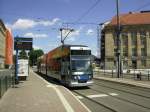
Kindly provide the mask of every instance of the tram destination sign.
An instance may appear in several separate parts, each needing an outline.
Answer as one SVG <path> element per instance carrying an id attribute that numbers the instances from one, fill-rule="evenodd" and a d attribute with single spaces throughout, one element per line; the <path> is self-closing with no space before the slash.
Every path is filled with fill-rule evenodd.
<path id="1" fill-rule="evenodd" d="M 15 40 L 14 43 L 14 49 L 17 50 L 31 50 L 32 48 L 32 43 L 33 39 L 31 38 L 25 38 L 17 37 L 13 40 Z"/>

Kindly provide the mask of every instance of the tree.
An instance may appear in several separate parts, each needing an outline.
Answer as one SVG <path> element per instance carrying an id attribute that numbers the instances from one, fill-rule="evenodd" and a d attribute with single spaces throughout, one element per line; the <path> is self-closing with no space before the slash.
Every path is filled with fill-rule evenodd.
<path id="1" fill-rule="evenodd" d="M 43 50 L 39 49 L 35 50 L 33 48 L 29 53 L 29 62 L 31 66 L 32 66 L 37 64 L 37 61 L 38 57 L 42 56 L 44 54 Z"/>

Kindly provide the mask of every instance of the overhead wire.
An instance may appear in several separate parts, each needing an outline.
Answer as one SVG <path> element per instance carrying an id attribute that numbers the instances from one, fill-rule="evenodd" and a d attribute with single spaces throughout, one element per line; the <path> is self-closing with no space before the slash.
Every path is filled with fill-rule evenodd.
<path id="1" fill-rule="evenodd" d="M 138 11 L 150 5 L 150 2 L 147 3 L 134 10 L 133 11 L 133 12 Z"/>
<path id="2" fill-rule="evenodd" d="M 101 2 L 99 1 L 103 1 L 101 0 L 96 0 L 96 2 L 84 13 L 74 22 L 76 23 L 80 21 L 92 10 Z"/>
<path id="3" fill-rule="evenodd" d="M 85 24 L 94 25 L 98 25 L 98 23 L 88 22 L 84 22 L 80 23 L 81 20 L 91 12 L 91 10 L 92 10 L 103 0 L 97 0 L 93 3 L 95 4 L 93 4 L 80 16 L 76 21 L 72 22 L 68 22 L 62 23 L 64 25 L 65 23 L 68 27 L 68 24 L 76 25 L 79 24 Z"/>
<path id="4" fill-rule="evenodd" d="M 137 13 L 135 12 L 139 11 L 144 8 L 148 6 L 150 6 L 150 2 L 149 2 L 147 3 L 146 3 L 143 5 L 139 7 L 132 11 L 131 10 L 131 14 L 133 13 Z M 128 15 L 124 15 L 123 19 L 124 18 L 126 19 L 130 17 L 130 14 L 126 14 Z M 120 17 L 120 21 L 121 23 L 121 19 Z M 124 25 L 126 25 L 125 23 Z M 123 21 L 123 20 L 122 19 L 122 21 Z"/>

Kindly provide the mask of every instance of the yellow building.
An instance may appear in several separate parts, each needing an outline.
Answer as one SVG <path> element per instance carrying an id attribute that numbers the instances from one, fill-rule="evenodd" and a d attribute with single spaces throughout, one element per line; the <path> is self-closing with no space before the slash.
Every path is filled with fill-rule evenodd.
<path id="1" fill-rule="evenodd" d="M 121 33 L 120 35 L 121 49 L 121 64 L 124 69 L 133 68 L 139 69 L 143 69 L 150 68 L 150 12 L 148 11 L 142 11 L 138 13 L 136 13 L 122 14 L 118 17 L 120 17 Z M 117 61 L 116 53 L 117 49 L 117 36 L 116 38 L 117 21 L 116 17 L 117 16 L 113 17 L 111 21 L 104 24 L 103 25 L 101 32 L 101 64 L 103 68 L 108 69 L 116 69 Z"/>
<path id="2" fill-rule="evenodd" d="M 5 48 L 6 34 L 6 28 L 4 24 L 0 18 L 0 69 L 3 68 L 4 68 L 5 54 Z"/>

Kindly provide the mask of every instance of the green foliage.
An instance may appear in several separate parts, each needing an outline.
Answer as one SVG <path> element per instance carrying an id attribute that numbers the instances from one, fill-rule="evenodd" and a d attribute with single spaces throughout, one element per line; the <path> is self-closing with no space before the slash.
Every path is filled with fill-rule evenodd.
<path id="1" fill-rule="evenodd" d="M 37 61 L 38 57 L 42 56 L 44 54 L 43 50 L 40 49 L 36 50 L 32 49 L 29 53 L 29 62 L 31 66 L 38 64 L 37 63 Z"/>

